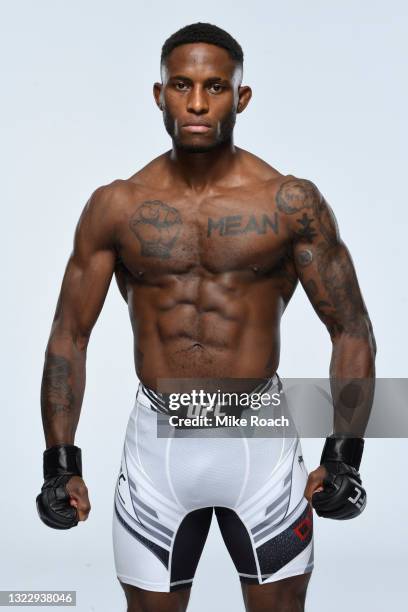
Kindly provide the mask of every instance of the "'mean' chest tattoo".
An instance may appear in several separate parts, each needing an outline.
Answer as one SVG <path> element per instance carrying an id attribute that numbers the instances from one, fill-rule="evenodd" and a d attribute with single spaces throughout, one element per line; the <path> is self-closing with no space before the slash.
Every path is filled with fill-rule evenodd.
<path id="1" fill-rule="evenodd" d="M 141 254 L 146 257 L 153 257 L 161 259 L 169 259 L 172 255 L 172 251 L 180 240 L 184 224 L 180 211 L 167 203 L 157 200 L 145 200 L 136 210 L 130 218 L 129 225 L 132 232 L 137 238 L 141 247 Z M 274 214 L 239 214 L 220 217 L 216 218 L 208 217 L 206 231 L 208 238 L 217 236 L 226 237 L 244 235 L 250 233 L 261 235 L 271 231 L 277 235 L 279 231 L 278 220 L 278 214 L 275 210 Z"/>
<path id="2" fill-rule="evenodd" d="M 235 236 L 249 233 L 264 234 L 269 230 L 277 234 L 279 230 L 278 223 L 278 215 L 276 211 L 273 215 L 261 214 L 263 215 L 234 215 L 221 217 L 217 219 L 209 217 L 207 228 L 207 238 L 215 234 L 221 236 Z"/>

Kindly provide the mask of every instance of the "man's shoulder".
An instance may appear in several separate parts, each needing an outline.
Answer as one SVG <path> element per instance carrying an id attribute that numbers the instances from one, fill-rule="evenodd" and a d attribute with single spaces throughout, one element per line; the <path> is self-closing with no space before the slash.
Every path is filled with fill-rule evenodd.
<path id="1" fill-rule="evenodd" d="M 276 206 L 288 228 L 290 228 L 298 238 L 307 242 L 312 242 L 315 237 L 323 236 L 330 245 L 337 245 L 340 237 L 336 219 L 332 209 L 314 182 L 309 179 L 297 177 L 293 175 L 287 175 L 280 180 L 276 190 L 275 199 Z"/>
<path id="2" fill-rule="evenodd" d="M 280 212 L 287 215 L 292 215 L 304 210 L 309 209 L 314 212 L 318 212 L 326 205 L 323 197 L 315 183 L 308 179 L 296 177 L 295 175 L 289 174 L 280 176 L 275 182 L 275 198 L 277 207 Z"/>
<path id="3" fill-rule="evenodd" d="M 87 208 L 90 213 L 95 212 L 99 217 L 103 215 L 111 218 L 121 214 L 124 209 L 142 194 L 144 190 L 143 183 L 130 179 L 116 179 L 109 183 L 101 185 L 95 189 L 88 201 Z"/>
<path id="4" fill-rule="evenodd" d="M 97 243 L 110 244 L 117 233 L 118 228 L 122 222 L 124 212 L 134 197 L 134 188 L 128 180 L 116 179 L 109 183 L 101 185 L 94 190 L 86 203 L 81 215 L 78 226 L 79 234 L 85 236 L 90 242 L 93 238 Z"/>
<path id="5" fill-rule="evenodd" d="M 126 199 L 131 198 L 137 189 L 137 183 L 133 182 L 129 179 L 116 179 L 111 182 L 97 187 L 93 193 L 90 199 L 95 206 L 110 208 Z"/>
<path id="6" fill-rule="evenodd" d="M 120 204 L 129 200 L 133 200 L 136 196 L 141 195 L 150 188 L 152 183 L 157 185 L 157 179 L 162 172 L 165 159 L 168 152 L 166 152 L 153 159 L 136 171 L 129 177 L 125 179 L 118 178 L 107 184 L 101 186 L 96 189 L 93 195 L 99 203 L 112 206 Z"/>
<path id="7" fill-rule="evenodd" d="M 289 199 L 293 198 L 302 199 L 306 202 L 312 199 L 319 199 L 321 195 L 318 188 L 311 180 L 304 178 L 300 178 L 292 174 L 285 174 L 280 171 L 263 159 L 248 151 L 241 150 L 253 172 L 255 179 L 267 187 L 270 191 L 271 195 L 279 200 Z M 280 212 L 288 212 L 284 210 Z"/>
<path id="8" fill-rule="evenodd" d="M 248 178 L 249 181 L 253 181 L 255 183 L 266 184 L 270 183 L 271 185 L 282 178 L 283 174 L 262 158 L 251 152 L 236 146 L 243 165 L 244 173 Z"/>

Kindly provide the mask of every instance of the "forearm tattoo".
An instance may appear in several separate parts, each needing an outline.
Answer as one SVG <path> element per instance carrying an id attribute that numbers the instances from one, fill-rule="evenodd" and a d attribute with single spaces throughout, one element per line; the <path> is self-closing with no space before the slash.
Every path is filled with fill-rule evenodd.
<path id="1" fill-rule="evenodd" d="M 43 409 L 52 414 L 50 415 L 55 415 L 66 412 L 70 412 L 74 404 L 74 394 L 72 389 L 70 380 L 72 372 L 71 364 L 65 357 L 53 354 L 49 354 L 46 359 L 43 376 L 41 391 L 41 398 Z"/>

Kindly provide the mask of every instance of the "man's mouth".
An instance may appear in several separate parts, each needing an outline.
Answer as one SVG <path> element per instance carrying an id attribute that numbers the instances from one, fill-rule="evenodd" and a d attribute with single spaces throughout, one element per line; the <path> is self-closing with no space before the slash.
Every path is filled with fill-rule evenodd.
<path id="1" fill-rule="evenodd" d="M 202 124 L 187 124 L 182 126 L 182 129 L 191 133 L 204 133 L 210 130 L 212 128 L 208 124 L 204 124 L 200 123 Z"/>

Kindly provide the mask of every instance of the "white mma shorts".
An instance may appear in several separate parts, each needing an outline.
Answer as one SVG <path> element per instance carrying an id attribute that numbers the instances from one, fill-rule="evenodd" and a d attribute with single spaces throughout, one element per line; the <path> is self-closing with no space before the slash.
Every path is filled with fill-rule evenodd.
<path id="1" fill-rule="evenodd" d="M 168 592 L 190 587 L 205 543 L 214 511 L 224 541 L 242 582 L 256 584 L 265 584 L 295 575 L 311 572 L 313 568 L 313 524 L 312 509 L 303 495 L 308 475 L 306 470 L 298 437 L 225 437 L 225 429 L 222 437 L 157 437 L 157 418 L 169 418 L 164 396 L 139 383 L 134 407 L 129 418 L 115 493 L 113 520 L 113 542 L 116 573 L 121 582 L 158 592 Z M 280 380 L 276 375 L 256 392 L 280 390 Z"/>

